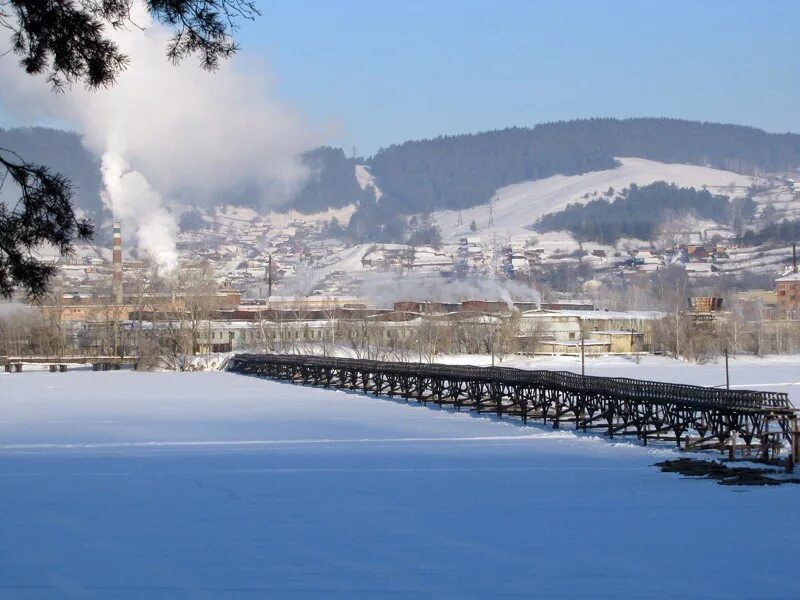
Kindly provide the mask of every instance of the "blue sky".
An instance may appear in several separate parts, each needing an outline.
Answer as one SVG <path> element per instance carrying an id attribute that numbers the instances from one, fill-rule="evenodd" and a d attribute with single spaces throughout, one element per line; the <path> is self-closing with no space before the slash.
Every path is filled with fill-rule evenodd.
<path id="1" fill-rule="evenodd" d="M 778 132 L 800 130 L 800 0 L 788 1 L 579 1 L 545 2 L 505 0 L 259 0 L 263 15 L 254 23 L 244 24 L 239 35 L 243 57 L 263 57 L 273 70 L 278 94 L 320 129 L 331 131 L 327 141 L 366 156 L 383 146 L 409 139 L 590 116 L 666 116 L 747 124 Z"/>
<path id="2" fill-rule="evenodd" d="M 800 1 L 580 1 L 546 2 L 503 0 L 332 0 L 273 1 L 262 3 L 263 14 L 257 23 L 243 28 L 241 39 L 245 52 L 262 52 L 271 59 L 280 92 L 318 125 L 334 124 L 339 130 L 331 141 L 365 155 L 392 143 L 408 139 L 589 116 L 667 116 L 748 124 L 774 131 L 800 131 Z"/>

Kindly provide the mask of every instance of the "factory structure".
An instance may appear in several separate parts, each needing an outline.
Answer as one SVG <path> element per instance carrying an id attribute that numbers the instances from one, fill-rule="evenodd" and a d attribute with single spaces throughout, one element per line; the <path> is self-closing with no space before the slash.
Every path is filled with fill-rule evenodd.
<path id="1" fill-rule="evenodd" d="M 590 302 L 539 303 L 498 301 L 491 299 L 468 299 L 458 302 L 398 301 L 389 306 L 377 306 L 362 298 L 347 296 L 272 297 L 244 300 L 238 290 L 220 288 L 198 291 L 146 291 L 126 289 L 120 223 L 114 222 L 110 294 L 64 292 L 56 302 L 42 307 L 45 317 L 61 323 L 67 343 L 75 353 L 135 354 L 141 345 L 169 336 L 173 345 L 194 354 L 247 350 L 292 351 L 303 345 L 341 346 L 351 349 L 363 348 L 373 352 L 378 348 L 395 352 L 419 352 L 422 347 L 433 353 L 486 352 L 502 344 L 504 352 L 561 354 L 638 353 L 647 351 L 652 341 L 652 323 L 661 317 L 660 313 L 645 312 L 631 313 L 596 311 Z"/>

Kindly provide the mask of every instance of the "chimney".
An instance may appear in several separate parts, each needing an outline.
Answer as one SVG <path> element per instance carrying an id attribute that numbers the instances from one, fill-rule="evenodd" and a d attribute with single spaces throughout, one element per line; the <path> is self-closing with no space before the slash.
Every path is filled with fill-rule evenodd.
<path id="1" fill-rule="evenodd" d="M 112 257 L 113 265 L 113 291 L 115 304 L 123 304 L 123 272 L 122 249 L 121 227 L 119 222 L 114 222 L 113 227 L 113 253 Z"/>
<path id="2" fill-rule="evenodd" d="M 797 274 L 798 270 L 797 264 L 796 247 L 796 242 L 793 242 L 792 247 L 792 272 Z"/>

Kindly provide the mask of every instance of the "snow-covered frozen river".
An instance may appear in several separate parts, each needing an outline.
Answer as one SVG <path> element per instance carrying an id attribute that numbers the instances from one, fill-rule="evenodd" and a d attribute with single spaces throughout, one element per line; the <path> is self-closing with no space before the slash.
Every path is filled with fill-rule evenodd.
<path id="1" fill-rule="evenodd" d="M 355 394 L 296 386 L 223 373 L 73 372 L 65 374 L 26 373 L 0 377 L 0 598 L 186 598 L 319 596 L 488 597 L 508 595 L 551 597 L 800 597 L 795 555 L 800 531 L 800 486 L 730 488 L 658 472 L 651 464 L 674 454 L 670 446 L 648 447 L 487 417 L 441 410 Z M 791 386 L 800 376 L 787 364 L 763 363 L 761 383 Z M 687 377 L 702 379 L 695 368 L 683 365 Z"/>

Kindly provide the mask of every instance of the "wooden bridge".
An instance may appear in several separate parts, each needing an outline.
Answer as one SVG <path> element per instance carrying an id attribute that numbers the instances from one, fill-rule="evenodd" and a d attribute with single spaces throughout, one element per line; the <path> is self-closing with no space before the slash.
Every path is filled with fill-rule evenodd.
<path id="1" fill-rule="evenodd" d="M 743 390 L 731 390 L 624 378 L 584 376 L 570 372 L 416 363 L 403 363 L 297 355 L 238 354 L 227 363 L 229 371 L 304 384 L 353 390 L 484 413 L 521 418 L 523 422 L 534 419 L 558 428 L 567 422 L 584 431 L 596 429 L 610 437 L 633 435 L 647 444 L 649 440 L 674 441 L 681 450 L 714 449 L 759 460 L 776 460 L 787 454 L 792 463 L 800 461 L 800 441 L 796 411 L 784 393 Z"/>
<path id="2" fill-rule="evenodd" d="M 132 366 L 135 370 L 138 366 L 139 356 L 114 356 L 110 355 L 104 356 L 77 355 L 73 356 L 65 355 L 52 356 L 34 355 L 32 356 L 0 356 L 0 363 L 4 368 L 6 372 L 22 372 L 24 364 L 31 364 L 48 365 L 51 372 L 66 372 L 68 365 L 81 364 L 91 364 L 94 371 L 117 370 L 124 366 Z"/>

